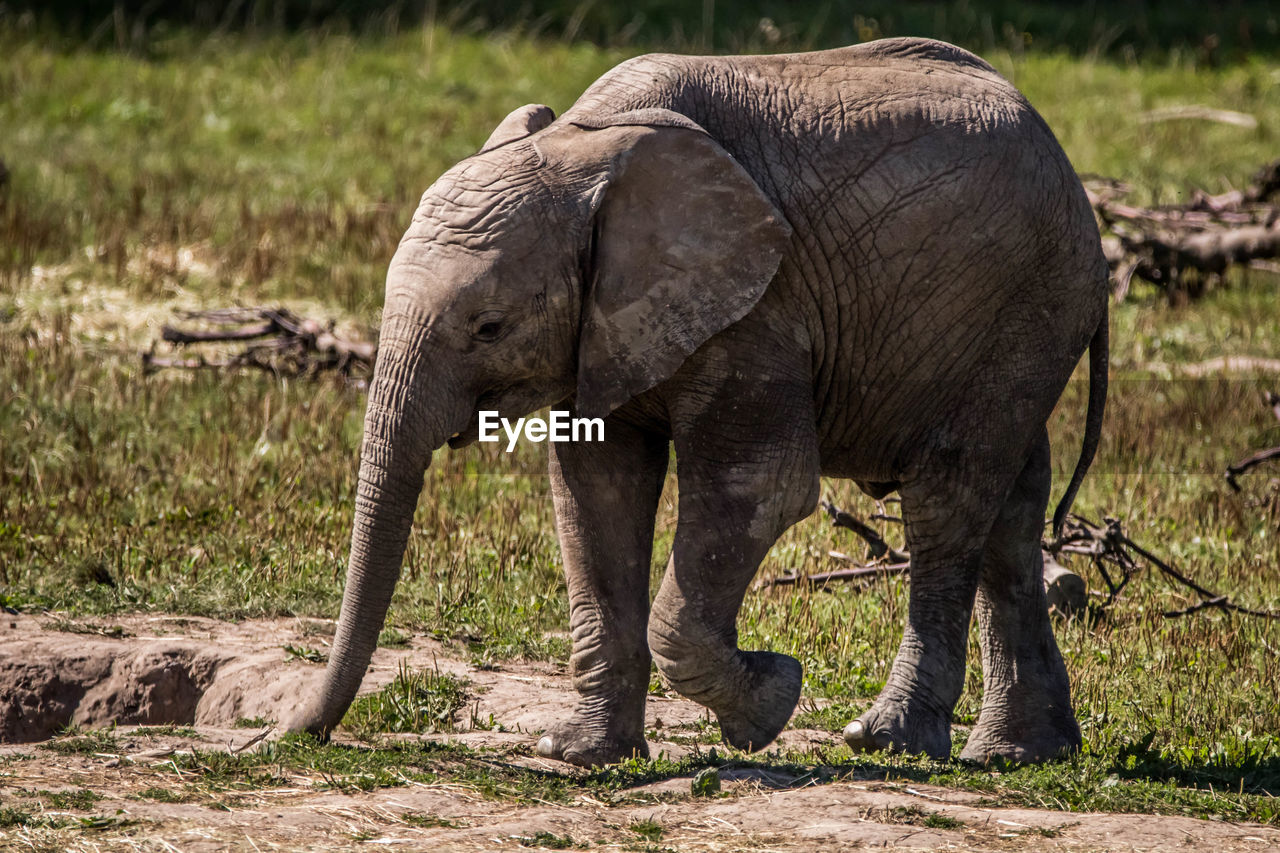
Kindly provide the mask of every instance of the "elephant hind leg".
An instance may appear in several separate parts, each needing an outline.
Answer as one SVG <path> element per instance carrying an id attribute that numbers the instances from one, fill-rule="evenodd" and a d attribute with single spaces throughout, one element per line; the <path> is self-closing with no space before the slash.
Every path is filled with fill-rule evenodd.
<path id="1" fill-rule="evenodd" d="M 996 757 L 1020 763 L 1054 759 L 1081 748 L 1081 736 L 1071 706 L 1067 673 L 1047 614 L 1040 543 L 1050 486 L 1050 452 L 1047 434 L 1040 435 L 1021 474 L 1006 499 L 989 536 L 983 556 L 983 571 L 976 602 L 983 656 L 984 695 L 980 718 L 962 753 L 962 758 L 986 764 Z"/>
<path id="2" fill-rule="evenodd" d="M 951 756 L 951 714 L 963 688 L 970 616 L 981 567 L 981 553 L 989 518 L 983 516 L 982 500 L 975 500 L 952 479 L 927 490 L 922 487 L 903 489 L 903 513 L 911 556 L 908 616 L 900 646 L 884 688 L 871 707 L 845 728 L 844 739 L 855 752 L 883 750 L 923 754 L 940 759 Z"/>
<path id="3" fill-rule="evenodd" d="M 908 615 L 899 649 L 883 689 L 871 707 L 845 728 L 844 739 L 856 751 L 886 750 L 922 754 L 941 759 L 951 757 L 951 715 L 964 687 L 970 620 L 983 566 L 983 553 L 1003 498 L 1023 464 L 1023 459 L 976 453 L 971 449 L 942 449 L 929 466 L 900 489 L 907 544 L 911 555 Z M 986 446 L 1005 447 L 1008 441 L 992 439 Z M 1014 429 L 999 437 L 1017 436 Z"/>

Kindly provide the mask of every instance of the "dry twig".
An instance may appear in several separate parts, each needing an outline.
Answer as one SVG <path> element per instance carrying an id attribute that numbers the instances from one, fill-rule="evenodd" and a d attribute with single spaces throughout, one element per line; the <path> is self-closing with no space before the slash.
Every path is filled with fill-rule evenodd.
<path id="1" fill-rule="evenodd" d="M 761 583 L 761 587 L 799 585 L 821 586 L 831 582 L 844 582 L 869 579 L 875 577 L 906 573 L 910 563 L 897 563 L 861 566 L 857 568 L 818 573 L 784 575 L 765 580 Z M 831 552 L 831 556 L 848 560 L 851 559 L 837 552 Z"/>
<path id="2" fill-rule="evenodd" d="M 894 563 L 907 563 L 910 557 L 904 552 L 893 548 L 882 538 L 878 532 L 858 519 L 837 507 L 829 501 L 823 500 L 821 506 L 831 518 L 834 526 L 850 530 L 859 536 L 867 543 L 871 557 L 876 560 L 886 557 Z"/>
<path id="3" fill-rule="evenodd" d="M 1075 514 L 1070 516 L 1062 537 L 1058 540 L 1046 544 L 1046 549 L 1056 553 L 1076 553 L 1089 554 L 1109 588 L 1109 594 L 1102 608 L 1110 605 L 1140 568 L 1139 560 L 1156 569 L 1179 584 L 1192 590 L 1200 597 L 1200 601 L 1186 608 L 1168 611 L 1163 614 L 1166 618 L 1175 618 L 1210 608 L 1215 608 L 1263 618 L 1280 619 L 1280 611 L 1248 608 L 1231 601 L 1228 596 L 1211 591 L 1129 538 L 1116 519 L 1106 517 L 1102 526 Z M 1106 569 L 1107 563 L 1121 570 L 1121 579 L 1117 584 Z"/>
<path id="4" fill-rule="evenodd" d="M 162 330 L 162 340 L 179 347 L 214 342 L 256 341 L 240 352 L 219 360 L 210 360 L 201 355 L 194 358 L 178 358 L 156 355 L 155 345 L 142 355 L 144 370 L 149 373 L 164 369 L 257 369 L 280 375 L 311 375 L 330 370 L 346 374 L 371 372 L 376 356 L 376 344 L 344 339 L 334 333 L 333 325 L 299 317 L 284 308 L 239 307 L 184 313 L 185 319 L 200 322 L 211 328 L 179 328 L 166 325 Z"/>
<path id="5" fill-rule="evenodd" d="M 1118 520 L 1107 517 L 1100 525 L 1080 515 L 1071 514 L 1059 538 L 1042 542 L 1046 581 L 1052 605 L 1067 612 L 1080 609 L 1081 605 L 1073 605 L 1076 591 L 1083 597 L 1083 583 L 1077 575 L 1062 568 L 1057 559 L 1063 554 L 1087 555 L 1108 588 L 1105 599 L 1098 607 L 1099 611 L 1110 607 L 1145 563 L 1197 594 L 1201 600 L 1185 608 L 1164 612 L 1165 618 L 1174 618 L 1213 608 L 1269 619 L 1280 619 L 1280 611 L 1249 608 L 1234 602 L 1227 596 L 1211 591 L 1129 538 Z M 867 542 L 873 562 L 854 568 L 821 573 L 786 575 L 762 581 L 761 587 L 800 585 L 820 586 L 833 582 L 859 581 L 881 576 L 904 573 L 909 569 L 909 554 L 891 547 L 876 530 L 826 500 L 821 503 L 835 526 L 850 530 Z M 1269 395 L 1268 400 L 1280 409 L 1280 396 Z M 832 556 L 852 562 L 846 555 L 831 551 Z M 887 556 L 893 562 L 879 563 L 873 561 Z M 1053 595 L 1056 584 L 1058 596 Z"/>
<path id="6" fill-rule="evenodd" d="M 1242 491 L 1237 478 L 1248 471 L 1269 460 L 1280 458 L 1280 446 L 1259 451 L 1240 461 L 1228 466 L 1225 477 L 1227 482 L 1232 489 L 1237 492 Z M 1265 404 L 1271 407 L 1274 414 L 1280 421 L 1280 394 L 1273 392 L 1267 392 L 1264 398 Z"/>

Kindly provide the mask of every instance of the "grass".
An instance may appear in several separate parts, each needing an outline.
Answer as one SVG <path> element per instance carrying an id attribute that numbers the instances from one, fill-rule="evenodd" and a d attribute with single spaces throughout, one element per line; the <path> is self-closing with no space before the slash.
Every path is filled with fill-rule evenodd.
<path id="1" fill-rule="evenodd" d="M 454 730 L 457 714 L 467 703 L 466 682 L 448 673 L 410 670 L 403 662 L 394 680 L 381 691 L 358 698 L 347 713 L 342 725 L 364 738 L 381 732 L 410 733 L 450 732 Z"/>
<path id="2" fill-rule="evenodd" d="M 68 727 L 63 733 L 54 739 L 41 744 L 41 748 L 65 755 L 119 754 L 121 748 L 114 727 L 82 730 L 73 725 Z"/>
<path id="3" fill-rule="evenodd" d="M 847 748 L 799 752 L 775 751 L 749 757 L 718 750 L 695 753 L 677 762 L 665 758 L 633 759 L 591 772 L 559 773 L 517 763 L 528 748 L 478 749 L 455 743 L 399 741 L 374 748 L 317 743 L 306 737 L 289 736 L 257 753 L 230 754 L 216 749 L 174 753 L 171 761 L 132 771 L 146 781 L 136 796 L 164 802 L 193 802 L 220 808 L 239 808 L 254 791 L 285 786 L 296 787 L 304 780 L 313 789 L 352 792 L 415 784 L 447 784 L 489 798 L 524 804 L 552 803 L 570 805 L 583 795 L 613 806 L 634 806 L 688 798 L 692 793 L 650 793 L 636 788 L 669 779 L 711 776 L 711 772 L 765 770 L 773 784 L 785 777 L 795 787 L 846 781 L 872 783 L 893 791 L 919 784 L 960 787 L 981 793 L 983 806 L 1148 813 L 1259 822 L 1280 827 L 1280 808 L 1275 797 L 1249 783 L 1242 788 L 1195 778 L 1196 766 L 1161 760 L 1143 766 L 1087 746 L 1084 754 L 1046 766 L 1009 768 L 996 772 L 920 758 L 879 754 L 853 756 Z M 896 809 L 874 818 L 943 829 L 953 828 L 946 816 L 925 810 Z M 1275 788 L 1277 768 L 1273 759 L 1257 780 Z M 644 822 L 631 833 L 648 838 L 655 830 Z"/>
<path id="4" fill-rule="evenodd" d="M 144 725 L 138 726 L 132 730 L 135 735 L 147 737 L 160 737 L 165 736 L 181 738 L 202 738 L 199 732 L 195 727 L 172 724 L 163 724 L 161 725 Z"/>
<path id="5" fill-rule="evenodd" d="M 67 630 L 81 630 L 83 617 L 147 610 L 228 617 L 336 616 L 350 531 L 363 392 L 335 381 L 289 381 L 254 375 L 142 376 L 137 357 L 175 307 L 278 301 L 366 333 L 377 325 L 385 265 L 420 193 L 438 172 L 475 149 L 507 110 L 532 100 L 563 110 L 592 79 L 641 45 L 601 46 L 513 29 L 490 35 L 443 25 L 382 36 L 266 33 L 247 38 L 170 28 L 153 34 L 143 54 L 79 49 L 0 19 L 0 155 L 11 174 L 0 203 L 0 605 L 64 611 Z M 1085 753 L 1062 764 L 993 772 L 906 759 L 807 754 L 766 760 L 832 779 L 858 773 L 963 786 L 1003 804 L 1205 815 L 1279 823 L 1280 624 L 1210 612 L 1168 621 L 1160 613 L 1191 602 L 1157 575 L 1142 575 L 1103 620 L 1057 623 L 1085 736 Z M 1280 486 L 1259 470 L 1236 495 L 1221 482 L 1225 463 L 1280 440 L 1280 426 L 1258 400 L 1275 378 L 1168 379 L 1170 367 L 1225 354 L 1273 355 L 1280 350 L 1277 277 L 1251 271 L 1192 305 L 1171 305 L 1140 288 L 1113 312 L 1113 391 L 1103 447 L 1076 506 L 1122 518 L 1132 536 L 1210 586 L 1259 607 L 1280 607 Z M 1023 89 L 1057 133 L 1078 169 L 1127 179 L 1138 202 L 1174 202 L 1194 186 L 1214 192 L 1243 183 L 1274 151 L 1280 127 L 1280 65 L 1266 53 L 1217 67 L 1190 51 L 1142 60 L 996 43 L 985 54 Z M 542 456 L 530 446 L 510 455 L 481 446 L 437 454 L 426 483 L 384 646 L 421 632 L 464 647 L 478 666 L 514 656 L 566 658 L 567 610 Z M 806 665 L 805 697 L 826 703 L 796 722 L 837 731 L 883 684 L 902 628 L 906 586 L 891 577 L 862 588 L 778 589 L 749 594 L 739 622 L 742 646 L 790 652 Z M 221 803 L 292 768 L 343 790 L 402 784 L 402 778 L 462 781 L 489 796 L 562 801 L 583 790 L 613 796 L 652 779 L 697 772 L 706 762 L 630 762 L 579 779 L 495 764 L 489 755 L 426 745 L 359 750 L 285 742 L 267 756 L 175 756 Z M 349 724 L 371 730 L 444 726 L 465 702 L 463 686 L 437 673 L 407 673 L 367 702 Z M 829 569 L 828 551 L 853 545 L 816 516 L 788 531 L 766 559 L 763 575 Z M 1073 466 L 1083 415 L 1084 385 L 1072 384 L 1051 423 L 1059 491 Z M 1148 110 L 1191 102 L 1248 112 L 1258 127 L 1144 120 Z M 58 752 L 119 753 L 114 734 L 73 733 L 49 745 Z M 672 544 L 675 478 L 662 498 L 654 560 L 655 581 Z M 982 699 L 976 642 L 956 721 L 972 724 Z M 875 507 L 849 484 L 830 480 L 823 488 L 836 503 L 866 515 Z"/>
<path id="6" fill-rule="evenodd" d="M 539 831 L 530 836 L 517 836 L 516 840 L 521 847 L 563 850 L 587 845 L 578 844 L 568 835 L 561 836 L 545 831 Z"/>
<path id="7" fill-rule="evenodd" d="M 25 797 L 34 797 L 43 800 L 51 808 L 61 810 L 73 809 L 83 811 L 90 810 L 101 797 L 97 792 L 84 788 L 56 792 L 47 790 L 29 791 L 19 791 L 17 795 Z"/>
<path id="8" fill-rule="evenodd" d="M 664 832 L 662 825 L 651 818 L 646 819 L 632 821 L 628 826 L 629 831 L 645 841 L 656 843 L 662 839 Z"/>
<path id="9" fill-rule="evenodd" d="M 315 649 L 307 647 L 301 647 L 290 645 L 286 645 L 282 647 L 286 654 L 286 658 L 290 660 L 299 660 L 311 663 L 326 663 L 328 658 L 327 655 Z"/>
<path id="10" fill-rule="evenodd" d="M 406 813 L 400 816 L 406 824 L 422 828 L 433 828 L 437 827 L 450 828 L 456 828 L 464 824 L 429 813 Z"/>
<path id="11" fill-rule="evenodd" d="M 271 721 L 265 717 L 257 716 L 258 717 L 248 718 L 241 717 L 234 722 L 233 728 L 240 729 L 260 729 L 271 725 Z"/>
<path id="12" fill-rule="evenodd" d="M 961 828 L 966 824 L 962 821 L 937 812 L 928 811 L 917 806 L 884 808 L 877 818 L 880 822 L 909 824 L 934 829 L 956 829 Z"/>
<path id="13" fill-rule="evenodd" d="M 164 803 L 180 803 L 189 802 L 192 798 L 188 795 L 174 791 L 173 788 L 153 786 L 138 791 L 135 796 L 140 799 Z"/>
<path id="14" fill-rule="evenodd" d="M 61 814 L 48 814 L 41 812 L 32 812 L 14 807 L 2 807 L 0 811 L 0 829 L 19 827 L 24 828 L 98 830 L 111 830 L 125 828 L 138 822 L 115 815 L 101 815 L 73 816 Z"/>
<path id="15" fill-rule="evenodd" d="M 410 642 L 410 638 L 408 635 L 394 627 L 387 627 L 380 632 L 377 643 L 379 647 L 386 648 L 403 648 L 408 646 Z"/>

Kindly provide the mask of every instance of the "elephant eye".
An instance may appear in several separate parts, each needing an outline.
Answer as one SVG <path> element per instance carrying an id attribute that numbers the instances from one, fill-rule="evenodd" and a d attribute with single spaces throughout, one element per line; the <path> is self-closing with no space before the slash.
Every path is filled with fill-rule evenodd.
<path id="1" fill-rule="evenodd" d="M 482 317 L 477 319 L 477 323 L 474 327 L 473 336 L 477 339 L 484 342 L 491 342 L 500 337 L 504 329 L 501 320 L 494 318 L 486 318 Z"/>

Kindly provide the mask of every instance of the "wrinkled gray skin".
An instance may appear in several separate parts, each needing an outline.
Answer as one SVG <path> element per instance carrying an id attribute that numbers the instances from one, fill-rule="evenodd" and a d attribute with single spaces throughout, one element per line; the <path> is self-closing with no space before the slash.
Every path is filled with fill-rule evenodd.
<path id="1" fill-rule="evenodd" d="M 425 467 L 434 448 L 475 440 L 479 408 L 515 417 L 566 400 L 583 416 L 607 416 L 604 443 L 550 444 L 550 472 L 570 601 L 577 711 L 540 738 L 539 753 L 586 766 L 647 754 L 642 722 L 651 658 L 674 690 L 714 710 L 729 744 L 752 750 L 769 745 L 789 719 L 800 694 L 802 666 L 788 655 L 738 649 L 735 621 L 749 583 L 772 543 L 816 506 L 820 474 L 850 478 L 874 496 L 899 490 L 911 558 L 909 613 L 900 649 L 880 698 L 844 732 L 851 746 L 949 755 L 950 716 L 964 682 L 967 629 L 975 603 L 982 639 L 985 701 L 963 756 L 1031 762 L 1059 756 L 1080 746 L 1065 669 L 1046 615 L 1039 542 L 1051 482 L 1046 420 L 1084 350 L 1091 351 L 1091 393 L 1084 451 L 1056 518 L 1060 521 L 1096 448 L 1106 384 L 1106 268 L 1092 214 L 1077 177 L 1048 128 L 1017 91 L 980 59 L 949 45 L 919 40 L 888 40 L 840 50 L 785 56 L 735 57 L 646 56 L 623 63 L 598 81 L 557 121 L 547 107 L 527 106 L 507 117 L 481 152 L 448 171 L 427 192 L 390 266 L 378 362 L 369 397 L 346 591 L 324 686 L 288 725 L 324 735 L 339 722 L 361 683 L 396 583 Z M 672 442 L 679 472 L 679 517 L 673 552 L 652 607 L 647 596 L 654 519 Z"/>

